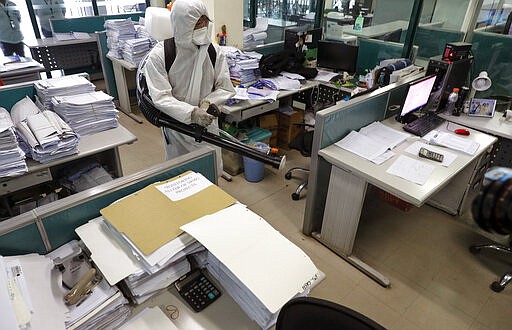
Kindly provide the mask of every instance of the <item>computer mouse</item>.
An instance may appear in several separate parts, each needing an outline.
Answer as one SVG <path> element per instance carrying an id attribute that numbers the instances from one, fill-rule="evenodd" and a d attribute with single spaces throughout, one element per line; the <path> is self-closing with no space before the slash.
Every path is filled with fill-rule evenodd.
<path id="1" fill-rule="evenodd" d="M 456 134 L 463 135 L 467 136 L 470 135 L 470 131 L 466 129 L 455 129 L 454 132 Z"/>

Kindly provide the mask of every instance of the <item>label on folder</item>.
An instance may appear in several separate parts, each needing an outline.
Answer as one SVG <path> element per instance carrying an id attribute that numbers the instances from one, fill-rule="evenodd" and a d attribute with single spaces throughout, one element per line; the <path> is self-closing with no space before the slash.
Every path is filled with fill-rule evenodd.
<path id="1" fill-rule="evenodd" d="M 178 179 L 159 185 L 154 186 L 159 190 L 172 201 L 178 201 L 191 196 L 195 194 L 212 185 L 212 183 L 203 176 L 196 173 L 191 173 Z"/>

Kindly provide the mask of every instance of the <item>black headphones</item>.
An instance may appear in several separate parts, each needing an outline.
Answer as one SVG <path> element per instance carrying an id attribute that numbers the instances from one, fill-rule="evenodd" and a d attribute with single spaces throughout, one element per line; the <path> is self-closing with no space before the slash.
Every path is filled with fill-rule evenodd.
<path id="1" fill-rule="evenodd" d="M 484 187 L 473 201 L 472 206 L 472 212 L 475 222 L 483 229 L 489 232 L 494 232 L 505 235 L 512 233 L 512 206 L 510 205 L 512 201 L 512 178 L 504 181 L 493 181 Z"/>

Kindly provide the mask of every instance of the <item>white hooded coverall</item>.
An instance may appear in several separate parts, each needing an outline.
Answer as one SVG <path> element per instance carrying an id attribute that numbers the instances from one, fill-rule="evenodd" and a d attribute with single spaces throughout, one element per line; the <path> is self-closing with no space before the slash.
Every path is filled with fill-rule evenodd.
<path id="1" fill-rule="evenodd" d="M 230 78 L 228 65 L 224 55 L 218 45 L 214 44 L 217 55 L 214 69 L 207 51 L 209 44 L 198 46 L 192 42 L 192 38 L 195 24 L 202 15 L 208 16 L 206 7 L 202 0 L 176 0 L 171 11 L 171 26 L 176 46 L 176 57 L 169 71 L 165 71 L 165 61 L 163 41 L 157 43 L 151 51 L 143 70 L 150 96 L 156 108 L 177 120 L 187 124 L 191 124 L 191 112 L 205 100 L 215 104 L 220 107 L 228 99 L 235 94 Z M 205 143 L 196 143 L 193 137 L 187 136 L 167 128 L 163 128 L 164 138 L 164 143 L 166 147 L 166 159 L 171 159 L 203 147 Z M 216 151 L 217 165 L 217 173 L 220 177 L 222 171 L 222 164 L 221 151 L 219 147 L 213 147 Z M 215 119 L 207 130 L 213 133 L 217 133 L 217 123 Z"/>

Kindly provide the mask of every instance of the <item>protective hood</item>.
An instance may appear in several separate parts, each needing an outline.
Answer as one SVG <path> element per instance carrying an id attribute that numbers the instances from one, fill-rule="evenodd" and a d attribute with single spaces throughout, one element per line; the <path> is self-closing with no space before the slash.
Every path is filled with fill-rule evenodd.
<path id="1" fill-rule="evenodd" d="M 192 43 L 192 37 L 195 25 L 200 17 L 204 15 L 209 18 L 206 6 L 202 0 L 176 0 L 171 11 L 171 19 L 174 32 L 173 34 L 175 39 L 176 44 L 182 47 L 195 47 Z"/>

